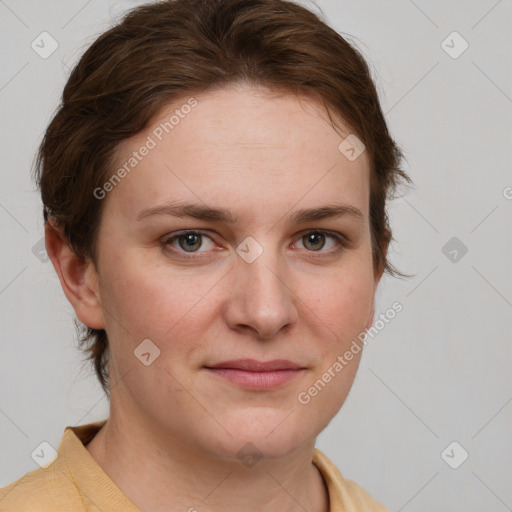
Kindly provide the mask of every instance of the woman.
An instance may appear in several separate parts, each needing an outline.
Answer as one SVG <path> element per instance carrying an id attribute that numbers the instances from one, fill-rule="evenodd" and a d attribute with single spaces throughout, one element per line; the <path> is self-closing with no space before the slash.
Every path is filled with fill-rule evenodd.
<path id="1" fill-rule="evenodd" d="M 65 88 L 61 106 L 48 127 L 37 157 L 36 175 L 44 206 L 46 247 L 66 295 L 86 330 L 83 339 L 111 405 L 107 421 L 66 429 L 55 459 L 0 490 L 0 510 L 209 511 L 381 511 L 386 509 L 355 483 L 344 479 L 328 457 L 314 447 L 317 436 L 341 408 L 353 382 L 362 351 L 364 333 L 373 323 L 375 291 L 383 273 L 400 274 L 385 258 L 391 237 L 385 201 L 401 179 L 411 181 L 399 166 L 401 153 L 389 134 L 368 68 L 360 54 L 308 9 L 285 0 L 169 0 L 136 8 L 92 44 L 74 69 Z"/>

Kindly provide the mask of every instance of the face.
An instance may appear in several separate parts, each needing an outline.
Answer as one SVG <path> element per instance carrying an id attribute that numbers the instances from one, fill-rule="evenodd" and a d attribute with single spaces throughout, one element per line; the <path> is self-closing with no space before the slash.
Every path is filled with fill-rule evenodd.
<path id="1" fill-rule="evenodd" d="M 213 457 L 233 457 L 249 441 L 265 456 L 279 457 L 313 441 L 342 406 L 355 376 L 361 352 L 353 350 L 351 361 L 339 362 L 361 332 L 372 324 L 376 277 L 373 271 L 369 219 L 369 166 L 366 152 L 353 161 L 337 149 L 350 130 L 334 130 L 324 109 L 303 97 L 272 94 L 264 88 L 238 85 L 197 95 L 163 107 L 145 131 L 118 146 L 115 172 L 137 154 L 122 179 L 106 189 L 99 235 L 98 267 L 94 270 L 98 301 L 96 312 L 84 320 L 106 329 L 110 342 L 111 410 L 136 420 L 150 430 Z M 274 371 L 248 372 L 242 363 L 225 363 L 232 360 L 275 361 Z M 322 216 L 322 207 L 350 206 L 345 214 Z M 176 213 L 186 204 L 198 205 L 187 212 Z M 162 129 L 174 113 L 173 128 Z M 282 359 L 288 361 L 295 369 L 283 369 Z M 316 215 L 304 215 L 304 210 L 318 210 Z"/>

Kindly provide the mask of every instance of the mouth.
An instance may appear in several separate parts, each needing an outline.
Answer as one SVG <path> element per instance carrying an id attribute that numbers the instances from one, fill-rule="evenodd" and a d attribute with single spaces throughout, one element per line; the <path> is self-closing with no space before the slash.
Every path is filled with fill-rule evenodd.
<path id="1" fill-rule="evenodd" d="M 249 359 L 227 361 L 209 366 L 204 367 L 211 374 L 247 389 L 258 390 L 267 390 L 280 387 L 289 382 L 304 372 L 306 368 L 287 360 L 260 361 Z"/>

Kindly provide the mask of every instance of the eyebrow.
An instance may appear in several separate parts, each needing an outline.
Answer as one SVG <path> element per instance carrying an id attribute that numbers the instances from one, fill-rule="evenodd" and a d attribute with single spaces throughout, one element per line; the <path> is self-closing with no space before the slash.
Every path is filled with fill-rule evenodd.
<path id="1" fill-rule="evenodd" d="M 203 204 L 187 203 L 177 204 L 168 203 L 141 210 L 137 216 L 137 221 L 152 216 L 158 216 L 167 215 L 179 217 L 189 217 L 201 220 L 205 220 L 230 224 L 236 223 L 238 217 L 234 215 L 229 209 L 209 207 Z M 361 211 L 352 205 L 341 203 L 335 204 L 330 204 L 315 208 L 303 209 L 299 210 L 288 216 L 288 222 L 294 224 L 298 224 L 330 218 L 336 218 L 344 216 L 348 216 L 361 222 L 365 219 Z"/>

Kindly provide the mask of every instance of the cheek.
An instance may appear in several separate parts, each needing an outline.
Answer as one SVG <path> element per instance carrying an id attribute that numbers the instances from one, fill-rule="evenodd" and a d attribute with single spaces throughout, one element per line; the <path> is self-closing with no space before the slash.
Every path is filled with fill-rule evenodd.
<path id="1" fill-rule="evenodd" d="M 319 337 L 317 346 L 321 353 L 319 363 L 309 383 L 310 387 L 304 391 L 309 395 L 309 389 L 312 408 L 316 408 L 317 414 L 327 423 L 332 416 L 336 414 L 344 402 L 354 380 L 363 351 L 360 335 L 365 329 L 372 310 L 374 295 L 374 286 L 373 275 L 364 267 L 355 267 L 340 274 L 330 281 L 326 292 L 316 306 L 318 313 L 331 332 L 331 336 Z"/>
<path id="2" fill-rule="evenodd" d="M 333 334 L 329 339 L 329 343 L 324 348 L 326 353 L 342 350 L 346 346 L 364 330 L 371 315 L 374 298 L 374 287 L 373 278 L 370 274 L 355 271 L 341 274 L 337 277 L 329 280 L 328 287 L 323 289 L 324 293 L 317 299 L 315 309 L 319 317 L 329 328 Z"/>
<path id="3" fill-rule="evenodd" d="M 111 346 L 112 361 L 120 374 L 124 374 L 128 369 L 134 367 L 140 370 L 139 363 L 133 356 L 133 352 L 143 340 L 150 339 L 160 351 L 160 356 L 155 361 L 156 367 L 170 371 L 181 379 L 189 378 L 181 373 L 185 366 L 182 361 L 189 360 L 202 344 L 197 341 L 205 339 L 205 332 L 217 339 L 212 330 L 216 305 L 220 301 L 218 291 L 221 287 L 218 273 L 213 272 L 193 273 L 191 269 L 172 269 L 164 264 L 139 261 L 134 257 L 120 259 L 104 281 L 105 288 L 101 290 L 103 306 L 113 315 L 106 315 L 106 326 Z M 152 375 L 162 380 L 158 385 L 160 390 L 165 382 L 175 391 L 182 389 L 167 375 Z"/>
<path id="4" fill-rule="evenodd" d="M 305 414 L 313 414 L 317 419 L 317 428 L 321 431 L 338 412 L 345 401 L 354 381 L 359 365 L 363 350 L 360 334 L 365 330 L 369 315 L 371 314 L 373 301 L 373 282 L 361 276 L 352 276 L 334 281 L 330 286 L 329 291 L 317 305 L 318 313 L 330 332 L 328 336 L 318 336 L 315 344 L 318 351 L 318 363 L 310 377 L 300 390 L 302 394 L 297 396 L 297 401 Z"/>

